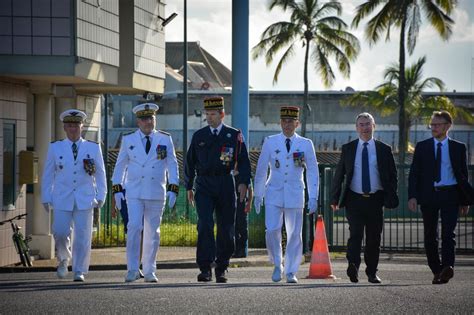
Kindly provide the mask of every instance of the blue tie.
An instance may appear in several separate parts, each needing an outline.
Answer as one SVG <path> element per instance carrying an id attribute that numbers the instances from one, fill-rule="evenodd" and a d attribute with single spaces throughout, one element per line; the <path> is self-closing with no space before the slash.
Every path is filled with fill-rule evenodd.
<path id="1" fill-rule="evenodd" d="M 370 193 L 371 189 L 370 184 L 369 161 L 368 154 L 367 142 L 363 143 L 364 147 L 362 151 L 362 189 L 363 193 L 367 194 Z"/>

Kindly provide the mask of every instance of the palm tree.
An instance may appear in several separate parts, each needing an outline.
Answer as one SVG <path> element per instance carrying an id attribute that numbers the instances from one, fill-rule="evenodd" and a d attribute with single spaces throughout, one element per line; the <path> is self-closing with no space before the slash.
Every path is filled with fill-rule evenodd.
<path id="1" fill-rule="evenodd" d="M 406 82 L 406 89 L 407 93 L 404 106 L 406 115 L 406 122 L 407 128 L 404 130 L 405 148 L 408 147 L 408 137 L 409 129 L 413 124 L 417 117 L 425 117 L 426 123 L 433 112 L 442 109 L 449 111 L 454 117 L 460 116 L 468 123 L 474 123 L 474 118 L 469 111 L 454 105 L 448 97 L 444 96 L 436 96 L 426 97 L 422 95 L 424 90 L 437 87 L 442 93 L 445 88 L 443 81 L 435 77 L 429 77 L 423 80 L 423 67 L 426 62 L 426 57 L 422 57 L 414 64 L 405 70 L 404 75 Z M 400 86 L 399 65 L 393 64 L 385 70 L 384 77 L 387 80 L 372 91 L 365 91 L 356 93 L 342 101 L 343 105 L 368 107 L 384 116 L 390 115 L 394 113 L 401 107 L 399 104 L 398 91 Z"/>
<path id="2" fill-rule="evenodd" d="M 342 7 L 339 1 L 333 1 L 321 3 L 317 0 L 270 0 L 269 11 L 277 7 L 290 14 L 290 21 L 277 22 L 267 27 L 261 36 L 260 42 L 252 48 L 252 56 L 254 60 L 264 55 L 267 67 L 272 63 L 277 53 L 284 50 L 283 54 L 277 65 L 273 78 L 273 84 L 277 83 L 280 72 L 283 66 L 294 54 L 296 45 L 300 42 L 305 49 L 304 68 L 304 91 L 303 110 L 301 122 L 302 127 L 301 134 L 305 137 L 308 112 L 307 104 L 308 100 L 308 65 L 310 58 L 317 73 L 321 76 L 324 86 L 328 87 L 332 85 L 335 79 L 335 75 L 329 61 L 329 57 L 334 57 L 339 71 L 348 78 L 350 74 L 350 62 L 356 59 L 360 49 L 359 41 L 356 37 L 347 31 L 347 24 L 340 18 Z M 335 12 L 337 16 L 332 15 Z"/>
<path id="3" fill-rule="evenodd" d="M 398 94 L 399 114 L 399 163 L 404 165 L 407 140 L 405 137 L 409 126 L 406 118 L 405 99 L 407 95 L 405 72 L 405 46 L 407 45 L 409 55 L 413 53 L 421 24 L 421 12 L 423 12 L 427 20 L 444 40 L 448 40 L 452 32 L 452 26 L 454 22 L 449 15 L 453 10 L 458 0 L 368 0 L 357 7 L 356 14 L 351 25 L 356 27 L 360 24 L 361 20 L 367 17 L 373 13 L 377 7 L 382 6 L 379 12 L 369 20 L 365 29 L 365 34 L 370 45 L 377 43 L 382 33 L 386 32 L 386 40 L 390 40 L 390 32 L 393 27 L 400 28 L 399 67 L 399 87 Z"/>

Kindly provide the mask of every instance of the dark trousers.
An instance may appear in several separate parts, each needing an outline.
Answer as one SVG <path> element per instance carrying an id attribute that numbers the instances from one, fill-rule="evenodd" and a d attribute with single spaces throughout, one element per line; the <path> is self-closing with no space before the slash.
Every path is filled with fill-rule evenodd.
<path id="1" fill-rule="evenodd" d="M 234 229 L 235 207 L 235 193 L 233 180 L 231 176 L 199 176 L 196 180 L 196 187 L 195 200 L 198 217 L 198 222 L 197 226 L 198 234 L 196 262 L 201 270 L 210 270 L 211 264 L 215 261 L 217 270 L 222 271 L 226 270 L 229 264 L 229 260 L 234 251 Z M 216 238 L 214 235 L 214 212 L 217 225 L 217 233 Z"/>
<path id="2" fill-rule="evenodd" d="M 376 275 L 379 260 L 381 235 L 383 228 L 383 192 L 379 191 L 369 197 L 364 197 L 349 190 L 347 197 L 346 206 L 346 215 L 349 225 L 350 234 L 347 245 L 347 259 L 349 263 L 353 263 L 359 269 L 361 262 L 360 253 L 365 230 L 365 242 L 364 259 L 366 266 L 366 275 Z"/>
<path id="3" fill-rule="evenodd" d="M 247 256 L 248 252 L 248 216 L 245 212 L 245 201 L 241 203 L 238 200 L 235 218 L 235 255 L 242 256 Z M 237 198 L 239 198 L 239 194 L 237 194 Z"/>
<path id="4" fill-rule="evenodd" d="M 448 266 L 454 267 L 456 238 L 455 230 L 459 213 L 458 194 L 456 190 L 451 191 L 446 191 L 436 192 L 434 195 L 433 203 L 428 205 L 421 205 L 421 211 L 423 216 L 424 232 L 424 244 L 429 267 L 434 274 L 440 273 L 443 267 Z M 441 261 L 439 254 L 439 246 L 438 227 L 439 213 L 441 216 L 441 238 L 442 242 Z"/>

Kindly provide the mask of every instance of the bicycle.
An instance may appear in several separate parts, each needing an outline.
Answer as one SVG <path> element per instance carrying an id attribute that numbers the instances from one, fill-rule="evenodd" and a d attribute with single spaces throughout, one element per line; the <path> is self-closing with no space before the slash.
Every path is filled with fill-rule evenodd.
<path id="1" fill-rule="evenodd" d="M 20 257 L 21 262 L 23 266 L 27 267 L 31 267 L 33 265 L 31 259 L 30 254 L 30 250 L 28 244 L 29 241 L 31 241 L 31 237 L 24 237 L 20 231 L 21 227 L 13 221 L 23 218 L 28 214 L 24 213 L 26 214 L 21 214 L 14 217 L 10 219 L 0 222 L 0 225 L 4 225 L 5 223 L 10 222 L 13 233 L 12 238 L 17 252 Z"/>

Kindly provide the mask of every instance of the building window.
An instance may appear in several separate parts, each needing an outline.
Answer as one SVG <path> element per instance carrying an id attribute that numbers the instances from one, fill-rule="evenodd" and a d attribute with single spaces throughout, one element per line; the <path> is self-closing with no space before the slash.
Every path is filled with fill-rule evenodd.
<path id="1" fill-rule="evenodd" d="M 16 143 L 15 122 L 9 121 L 4 121 L 3 126 L 3 210 L 15 210 L 15 193 L 16 189 L 15 180 L 15 173 L 16 165 L 15 161 L 16 153 Z"/>

